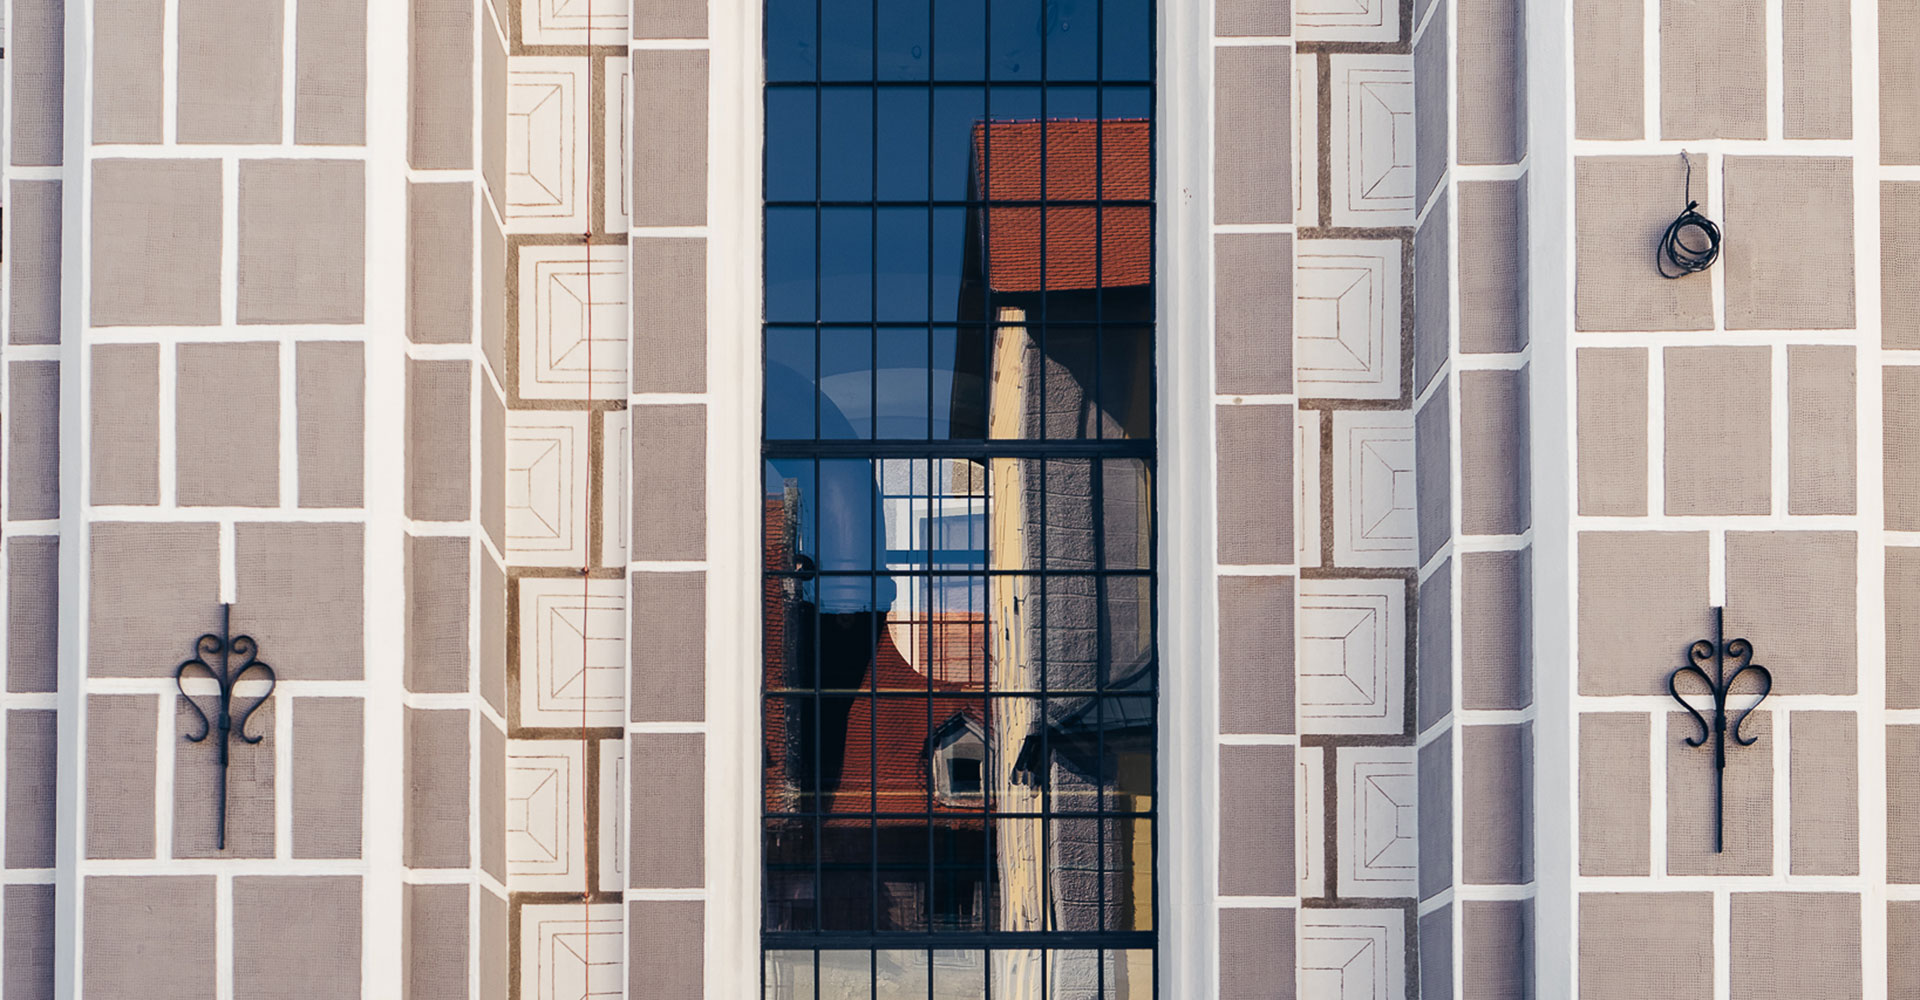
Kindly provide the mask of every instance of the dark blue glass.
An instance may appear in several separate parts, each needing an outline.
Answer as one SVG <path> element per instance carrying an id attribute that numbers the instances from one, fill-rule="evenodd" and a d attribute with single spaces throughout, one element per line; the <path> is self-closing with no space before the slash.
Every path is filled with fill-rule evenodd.
<path id="1" fill-rule="evenodd" d="M 769 207 L 766 212 L 766 291 L 766 320 L 774 322 L 809 322 L 816 318 L 816 214 L 811 208 L 787 208 Z"/>
<path id="2" fill-rule="evenodd" d="M 821 79 L 831 81 L 867 81 L 873 79 L 874 8 L 875 0 L 820 0 L 822 49 L 821 56 Z"/>
<path id="3" fill-rule="evenodd" d="M 767 92 L 765 197 L 771 201 L 811 201 L 815 198 L 816 156 L 815 89 L 771 88 Z"/>
<path id="4" fill-rule="evenodd" d="M 933 0 L 934 75 L 936 79 L 952 81 L 984 81 L 986 77 L 986 7 L 983 0 Z"/>
<path id="5" fill-rule="evenodd" d="M 1108 81 L 1149 81 L 1152 77 L 1153 61 L 1151 0 L 1102 0 L 1103 78 Z"/>
<path id="6" fill-rule="evenodd" d="M 873 305 L 873 211 L 867 208 L 826 208 L 820 212 L 821 241 L 819 264 L 820 298 L 820 318 L 827 321 L 871 321 Z"/>
<path id="7" fill-rule="evenodd" d="M 1045 18 L 1047 66 L 1046 77 L 1050 80 L 1075 81 L 1091 81 L 1098 77 L 1099 0 L 1050 0 L 1046 5 Z"/>
<path id="8" fill-rule="evenodd" d="M 867 201 L 873 197 L 874 128 L 873 115 L 873 92 L 866 88 L 826 88 L 821 91 L 821 198 L 830 201 Z"/>
<path id="9" fill-rule="evenodd" d="M 930 310 L 932 318 L 938 321 L 952 321 L 960 318 L 963 271 L 966 246 L 966 225 L 970 210 L 957 207 L 945 207 L 933 209 L 932 280 Z"/>
<path id="10" fill-rule="evenodd" d="M 923 207 L 878 209 L 876 215 L 878 231 L 874 264 L 877 296 L 877 319 L 881 321 L 924 322 L 930 318 L 928 269 L 930 210 Z"/>
<path id="11" fill-rule="evenodd" d="M 815 436 L 815 363 L 815 330 L 811 327 L 788 328 L 768 327 L 765 336 L 766 365 L 768 370 L 763 400 L 766 438 L 779 440 L 810 439 Z"/>
<path id="12" fill-rule="evenodd" d="M 824 439 L 869 438 L 873 434 L 873 396 L 872 373 L 874 352 L 873 331 L 867 327 L 836 327 L 821 328 L 819 352 L 820 363 L 819 391 L 822 416 L 820 436 Z"/>
<path id="13" fill-rule="evenodd" d="M 933 108 L 933 199 L 939 201 L 960 201 L 970 196 L 968 187 L 971 174 L 974 126 L 986 115 L 986 96 L 983 88 L 961 87 L 942 87 L 935 90 Z"/>
<path id="14" fill-rule="evenodd" d="M 929 78 L 932 60 L 931 55 L 930 26 L 931 11 L 930 0 L 880 0 L 878 33 L 880 50 L 878 80 L 924 80 Z"/>
<path id="15" fill-rule="evenodd" d="M 930 337 L 931 389 L 930 432 L 932 439 L 941 440 L 952 438 L 954 410 L 977 411 L 982 383 L 974 374 L 959 376 L 955 371 L 961 339 L 954 328 L 934 328 Z"/>
<path id="16" fill-rule="evenodd" d="M 767 0 L 765 28 L 766 32 L 767 77 L 770 82 L 815 80 L 817 64 L 816 41 L 817 0 Z"/>
<path id="17" fill-rule="evenodd" d="M 994 81 L 1040 80 L 1041 76 L 1043 43 L 1043 0 L 987 0 L 990 10 L 990 78 Z"/>
<path id="18" fill-rule="evenodd" d="M 879 158 L 875 181 L 875 197 L 880 200 L 917 201 L 927 199 L 929 176 L 930 116 L 931 91 L 926 89 L 887 87 L 877 91 L 878 154 Z"/>
<path id="19" fill-rule="evenodd" d="M 924 329 L 896 329 L 881 330 L 876 340 L 877 388 L 875 403 L 877 437 L 896 439 L 925 439 L 929 434 L 929 401 L 928 336 Z"/>

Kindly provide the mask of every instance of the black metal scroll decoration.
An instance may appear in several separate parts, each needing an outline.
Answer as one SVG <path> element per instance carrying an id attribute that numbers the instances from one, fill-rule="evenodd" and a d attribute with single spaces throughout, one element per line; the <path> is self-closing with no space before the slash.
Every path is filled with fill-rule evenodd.
<path id="1" fill-rule="evenodd" d="M 1714 638 L 1693 641 L 1687 652 L 1689 663 L 1673 671 L 1667 680 L 1670 693 L 1700 724 L 1700 735 L 1683 740 L 1689 747 L 1702 747 L 1710 737 L 1714 743 L 1714 767 L 1715 853 L 1723 851 L 1724 804 L 1724 778 L 1726 766 L 1726 741 L 1729 734 L 1738 746 L 1751 746 L 1759 737 L 1743 737 L 1739 729 L 1746 719 L 1770 693 L 1772 678 L 1768 668 L 1752 662 L 1753 646 L 1746 638 L 1724 639 L 1723 608 L 1715 606 L 1714 611 Z M 1687 674 L 1697 676 L 1706 684 L 1713 701 L 1713 718 L 1711 724 L 1678 690 L 1678 678 Z M 1753 672 L 1761 683 L 1755 701 L 1729 722 L 1726 703 L 1739 676 Z M 1726 673 L 1729 659 L 1736 665 L 1731 673 Z M 1714 672 L 1709 675 L 1706 666 L 1710 661 Z"/>
<path id="2" fill-rule="evenodd" d="M 222 603 L 220 634 L 203 634 L 195 642 L 193 656 L 179 664 L 174 674 L 179 692 L 203 723 L 201 732 L 183 737 L 190 742 L 202 742 L 217 731 L 218 785 L 217 849 L 225 850 L 229 751 L 230 739 L 235 736 L 246 744 L 259 744 L 265 735 L 248 736 L 245 729 L 247 721 L 271 695 L 277 683 L 275 672 L 269 665 L 257 659 L 258 645 L 251 636 L 230 634 L 231 605 Z M 185 689 L 184 680 L 190 669 L 199 668 L 218 684 L 218 707 L 211 718 Z M 234 690 L 241 678 L 248 673 L 263 674 L 268 686 L 266 692 L 236 713 L 232 711 Z M 217 670 L 210 664 L 216 661 L 220 664 Z"/>

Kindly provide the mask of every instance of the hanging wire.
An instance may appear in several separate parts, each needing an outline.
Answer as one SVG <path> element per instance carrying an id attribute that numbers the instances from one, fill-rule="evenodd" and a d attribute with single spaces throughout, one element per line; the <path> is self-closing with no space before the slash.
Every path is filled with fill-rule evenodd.
<path id="1" fill-rule="evenodd" d="M 1691 198 L 1691 163 L 1686 151 L 1680 153 L 1686 168 L 1686 207 L 1667 228 L 1660 241 L 1656 254 L 1656 267 L 1664 278 L 1673 279 L 1706 270 L 1717 260 L 1721 243 L 1721 231 L 1711 220 L 1697 211 L 1699 203 Z"/>

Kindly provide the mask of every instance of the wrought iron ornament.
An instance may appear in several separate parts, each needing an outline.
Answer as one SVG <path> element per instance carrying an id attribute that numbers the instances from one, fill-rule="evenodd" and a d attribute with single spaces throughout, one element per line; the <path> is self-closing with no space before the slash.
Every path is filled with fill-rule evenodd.
<path id="1" fill-rule="evenodd" d="M 225 850 L 229 752 L 230 738 L 236 736 L 245 744 L 259 744 L 266 735 L 248 736 L 244 728 L 248 720 L 272 694 L 277 682 L 274 670 L 267 664 L 257 659 L 258 647 L 254 639 L 247 635 L 232 636 L 230 628 L 231 605 L 223 603 L 220 608 L 222 621 L 219 634 L 203 634 L 195 642 L 193 656 L 179 664 L 175 672 L 176 685 L 181 695 L 202 720 L 202 732 L 183 737 L 190 742 L 202 742 L 217 730 L 218 777 L 217 849 Z M 184 680 L 190 668 L 199 667 L 218 684 L 218 708 L 212 719 L 185 689 Z M 263 674 L 268 686 L 266 691 L 236 714 L 232 710 L 234 690 L 241 678 L 250 672 Z M 216 660 L 220 666 L 217 671 L 210 663 Z"/>
<path id="2" fill-rule="evenodd" d="M 1751 746 L 1759 737 L 1741 737 L 1740 727 L 1751 713 L 1770 693 L 1772 678 L 1768 668 L 1752 662 L 1753 646 L 1746 638 L 1724 639 L 1723 608 L 1713 607 L 1714 635 L 1712 640 L 1701 639 L 1692 643 L 1687 652 L 1689 663 L 1673 671 L 1667 680 L 1670 693 L 1700 724 L 1700 735 L 1683 740 L 1689 747 L 1702 747 L 1710 737 L 1714 744 L 1714 766 L 1715 854 L 1723 850 L 1724 802 L 1724 777 L 1726 766 L 1726 743 L 1729 733 L 1737 746 Z M 1737 678 L 1752 671 L 1761 681 L 1755 701 L 1729 722 L 1726 704 Z M 1711 723 L 1678 691 L 1678 678 L 1687 674 L 1698 676 L 1705 684 L 1713 700 L 1713 717 Z M 1731 673 L 1726 672 L 1729 659 L 1736 665 Z M 1714 672 L 1709 675 L 1706 666 L 1710 661 Z"/>

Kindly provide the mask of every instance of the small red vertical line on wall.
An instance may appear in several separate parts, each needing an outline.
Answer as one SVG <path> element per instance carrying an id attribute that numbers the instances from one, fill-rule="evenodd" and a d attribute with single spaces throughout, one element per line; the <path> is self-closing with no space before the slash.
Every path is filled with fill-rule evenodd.
<path id="1" fill-rule="evenodd" d="M 587 450 L 587 484 L 581 495 L 582 515 L 583 561 L 581 571 L 583 594 L 581 617 L 582 652 L 580 737 L 582 753 L 580 757 L 582 844 L 586 844 L 589 782 L 588 761 L 596 759 L 590 753 L 588 702 L 589 654 L 588 622 L 591 611 L 591 589 L 594 539 L 591 512 L 594 470 L 591 465 L 591 446 Z M 582 236 L 585 253 L 585 313 L 583 325 L 586 367 L 585 400 L 587 407 L 589 443 L 591 438 L 594 369 L 593 364 L 592 236 L 593 222 L 592 216 L 593 158 L 589 150 L 586 159 L 586 184 L 579 196 L 584 199 L 586 222 Z M 582 877 L 582 967 L 587 993 L 592 993 L 591 937 L 591 896 L 594 888 L 583 851 L 579 866 Z M 586 6 L 586 33 L 584 57 L 587 71 L 589 123 L 594 105 L 594 44 L 591 0 Z M 587 141 L 593 141 L 590 128 Z M 603 446 L 602 463 L 606 461 Z"/>

